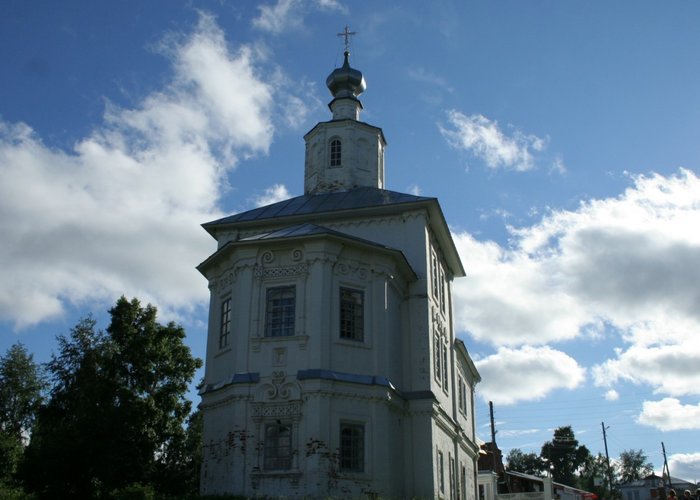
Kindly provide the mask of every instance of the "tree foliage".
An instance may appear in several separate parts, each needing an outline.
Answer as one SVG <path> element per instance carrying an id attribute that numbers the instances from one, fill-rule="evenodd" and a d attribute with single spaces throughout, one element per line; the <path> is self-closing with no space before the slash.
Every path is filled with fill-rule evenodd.
<path id="1" fill-rule="evenodd" d="M 543 444 L 540 456 L 548 462 L 554 481 L 570 485 L 576 485 L 576 473 L 579 469 L 586 461 L 590 455 L 589 450 L 584 446 L 579 446 L 571 426 L 558 427 L 554 432 L 553 439 Z"/>
<path id="2" fill-rule="evenodd" d="M 33 357 L 21 343 L 16 343 L 8 349 L 7 353 L 0 360 L 0 429 L 18 438 L 31 429 L 38 409 L 42 401 L 42 394 L 45 384 L 40 367 L 33 361 Z"/>
<path id="3" fill-rule="evenodd" d="M 608 498 L 611 496 L 608 479 L 609 477 L 608 462 L 605 456 L 600 453 L 596 455 L 589 455 L 580 468 L 579 473 L 579 486 L 580 488 L 597 494 L 598 498 Z"/>
<path id="4" fill-rule="evenodd" d="M 617 464 L 619 480 L 622 484 L 641 479 L 653 473 L 653 466 L 646 455 L 642 450 L 635 450 L 631 449 L 620 452 L 619 460 Z"/>
<path id="5" fill-rule="evenodd" d="M 182 472 L 186 441 L 184 426 L 192 405 L 185 397 L 190 382 L 201 361 L 192 357 L 190 350 L 184 343 L 185 331 L 173 323 L 162 325 L 156 321 L 156 308 L 150 305 L 143 308 L 137 299 L 129 301 L 122 296 L 110 311 L 111 322 L 105 332 L 96 330 L 96 321 L 89 317 L 82 320 L 72 329 L 69 336 L 58 336 L 59 349 L 47 365 L 53 384 L 48 403 L 41 411 L 25 457 L 23 477 L 28 488 L 47 498 L 96 498 L 137 485 L 150 485 L 160 493 L 183 492 L 187 476 Z"/>
<path id="6" fill-rule="evenodd" d="M 0 360 L 0 483 L 7 485 L 13 483 L 15 471 L 23 453 L 23 446 L 25 438 L 31 431 L 38 410 L 42 401 L 42 393 L 45 387 L 45 382 L 40 367 L 33 361 L 33 357 L 21 343 L 16 343 L 8 349 L 7 353 Z"/>
<path id="7" fill-rule="evenodd" d="M 525 453 L 517 448 L 511 449 L 506 458 L 506 470 L 518 472 L 543 477 L 547 469 L 546 465 L 540 456 L 535 453 Z"/>

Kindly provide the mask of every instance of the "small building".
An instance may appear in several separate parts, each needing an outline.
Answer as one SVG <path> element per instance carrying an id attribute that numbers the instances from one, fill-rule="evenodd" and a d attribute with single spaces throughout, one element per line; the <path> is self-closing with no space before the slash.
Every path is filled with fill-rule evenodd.
<path id="1" fill-rule="evenodd" d="M 506 470 L 502 477 L 492 471 L 480 471 L 478 476 L 479 500 L 596 500 L 596 495 L 590 492 L 552 481 L 552 477 L 542 477 Z"/>
<path id="2" fill-rule="evenodd" d="M 508 470 L 503 467 L 502 453 L 494 441 L 480 444 L 481 453 L 478 462 L 478 500 L 596 500 L 595 494 L 553 481 L 551 477 L 542 477 Z"/>
<path id="3" fill-rule="evenodd" d="M 641 479 L 616 485 L 620 493 L 621 500 L 665 500 L 669 489 L 673 488 L 676 492 L 678 497 L 682 499 L 684 490 L 690 490 L 693 495 L 698 485 L 678 478 L 671 478 L 665 482 L 664 478 L 655 474 L 652 474 Z"/>
<path id="4" fill-rule="evenodd" d="M 304 195 L 203 224 L 206 231 L 217 241 L 218 249 L 197 268 L 208 280 L 211 299 L 204 380 L 200 389 L 203 430 L 202 494 L 286 498 L 434 498 L 475 500 L 477 448 L 475 437 L 474 389 L 480 378 L 464 343 L 455 336 L 451 282 L 466 275 L 437 199 L 385 190 L 384 162 L 385 138 L 382 129 L 358 120 L 363 106 L 358 98 L 366 86 L 363 74 L 349 65 L 347 50 L 343 66 L 334 70 L 326 81 L 334 100 L 330 102 L 331 120 L 317 124 L 305 136 Z"/>

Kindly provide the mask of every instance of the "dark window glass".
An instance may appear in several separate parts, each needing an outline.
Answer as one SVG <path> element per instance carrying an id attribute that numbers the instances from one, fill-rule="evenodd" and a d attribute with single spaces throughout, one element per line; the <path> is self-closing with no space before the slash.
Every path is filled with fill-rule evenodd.
<path id="1" fill-rule="evenodd" d="M 364 334 L 363 330 L 364 322 L 364 307 L 363 292 L 349 289 L 341 288 L 340 293 L 340 338 L 360 341 L 364 341 Z"/>
<path id="2" fill-rule="evenodd" d="M 446 392 L 448 389 L 448 376 L 449 372 L 448 363 L 448 350 L 447 346 L 443 344 L 442 348 L 443 360 L 442 366 L 443 370 L 443 388 Z"/>
<path id="3" fill-rule="evenodd" d="M 340 430 L 340 467 L 342 471 L 357 472 L 364 472 L 364 425 L 358 424 L 341 423 Z"/>
<path id="4" fill-rule="evenodd" d="M 291 468 L 291 460 L 292 456 L 291 443 L 291 426 L 277 423 L 265 426 L 264 456 L 264 466 L 265 470 L 286 470 Z"/>
<path id="5" fill-rule="evenodd" d="M 231 299 L 227 299 L 222 302 L 221 309 L 220 335 L 219 340 L 219 347 L 223 348 L 229 345 L 229 341 L 231 326 Z"/>
<path id="6" fill-rule="evenodd" d="M 333 139 L 330 144 L 330 166 L 341 166 L 341 141 L 338 139 Z"/>
<path id="7" fill-rule="evenodd" d="M 295 286 L 280 287 L 267 289 L 266 313 L 266 325 L 265 336 L 271 337 L 286 336 L 293 336 L 295 324 Z"/>

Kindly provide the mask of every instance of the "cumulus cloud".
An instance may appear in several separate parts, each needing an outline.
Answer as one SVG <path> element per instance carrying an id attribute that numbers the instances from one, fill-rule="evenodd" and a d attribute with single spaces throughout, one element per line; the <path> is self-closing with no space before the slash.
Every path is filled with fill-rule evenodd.
<path id="1" fill-rule="evenodd" d="M 545 259 L 537 259 L 518 249 L 508 249 L 490 241 L 479 241 L 467 233 L 457 233 L 454 238 L 467 271 L 468 279 L 460 280 L 454 285 L 455 315 L 458 328 L 469 331 L 475 339 L 498 346 L 516 346 L 526 344 L 542 344 L 576 337 L 581 327 L 588 319 L 585 309 L 564 287 L 555 262 L 549 262 Z"/>
<path id="2" fill-rule="evenodd" d="M 276 4 L 259 6 L 260 15 L 253 20 L 253 26 L 259 29 L 273 34 L 277 34 L 299 28 L 303 25 L 303 16 L 302 12 L 303 2 L 300 0 L 278 0 Z"/>
<path id="3" fill-rule="evenodd" d="M 345 14 L 349 13 L 349 9 L 344 5 L 340 2 L 336 0 L 314 0 L 314 3 L 322 10 L 342 13 Z"/>
<path id="4" fill-rule="evenodd" d="M 489 241 L 478 241 L 466 233 L 455 233 L 455 240 L 469 277 L 455 284 L 454 294 L 457 327 L 479 340 L 499 346 L 539 345 L 605 332 L 619 335 L 621 347 L 592 370 L 594 383 L 609 388 L 620 380 L 648 385 L 658 393 L 676 396 L 689 396 L 700 394 L 700 373 L 697 368 L 700 357 L 700 287 L 700 195 L 700 180 L 693 172 L 682 169 L 672 176 L 653 174 L 631 177 L 632 185 L 618 197 L 584 202 L 574 211 L 551 211 L 533 226 L 509 229 L 511 238 L 508 247 Z"/>
<path id="5" fill-rule="evenodd" d="M 254 203 L 256 207 L 259 207 L 271 204 L 291 198 L 291 195 L 283 184 L 276 184 L 265 189 L 264 193 L 254 199 Z"/>
<path id="6" fill-rule="evenodd" d="M 693 405 L 682 404 L 677 398 L 664 398 L 663 400 L 657 401 L 644 401 L 642 412 L 638 417 L 638 422 L 642 424 L 654 427 L 663 431 L 690 430 L 700 430 L 700 403 Z"/>
<path id="7" fill-rule="evenodd" d="M 465 151 L 484 161 L 490 169 L 505 169 L 519 171 L 525 171 L 533 169 L 535 164 L 533 154 L 543 150 L 547 141 L 534 135 L 527 135 L 515 128 L 510 136 L 503 132 L 496 121 L 492 121 L 480 114 L 466 115 L 456 110 L 452 110 L 447 112 L 448 127 L 439 126 L 440 131 L 450 146 L 456 149 Z M 563 168 L 563 162 L 558 168 Z"/>
<path id="8" fill-rule="evenodd" d="M 616 401 L 620 398 L 619 393 L 615 390 L 611 389 L 607 391 L 606 392 L 604 396 L 607 401 Z"/>
<path id="9" fill-rule="evenodd" d="M 0 226 L 5 244 L 0 246 L 0 261 L 14 264 L 0 267 L 0 318 L 14 322 L 18 326 L 34 324 L 61 314 L 67 302 L 110 301 L 122 293 L 153 302 L 165 310 L 186 310 L 206 301 L 207 287 L 192 265 L 209 255 L 213 244 L 198 225 L 220 215 L 217 205 L 226 174 L 242 155 L 267 153 L 274 129 L 271 119 L 272 89 L 259 75 L 255 53 L 246 45 L 230 53 L 222 32 L 211 17 L 203 14 L 194 32 L 177 40 L 173 36 L 162 46 L 174 69 L 174 79 L 131 110 L 108 105 L 103 124 L 67 152 L 47 147 L 28 125 L 0 123 Z"/>
<path id="10" fill-rule="evenodd" d="M 668 460 L 669 464 L 669 470 L 672 471 L 672 476 L 684 479 L 688 481 L 697 481 L 697 478 L 700 477 L 700 453 L 690 453 L 686 454 L 674 454 L 670 456 Z"/>
<path id="11" fill-rule="evenodd" d="M 259 30 L 275 35 L 298 30 L 304 26 L 304 17 L 307 12 L 315 9 L 325 12 L 336 12 L 342 14 L 348 14 L 349 10 L 346 6 L 337 0 L 277 0 L 277 2 L 272 4 L 257 6 L 261 14 L 252 21 L 252 25 Z"/>
<path id="12" fill-rule="evenodd" d="M 548 347 L 538 347 L 524 346 L 519 349 L 501 348 L 495 354 L 474 362 L 483 379 L 478 386 L 478 392 L 482 400 L 504 405 L 516 403 L 520 401 L 541 399 L 553 390 L 562 388 L 573 389 L 579 386 L 585 379 L 585 370 L 572 358 L 566 354 Z"/>

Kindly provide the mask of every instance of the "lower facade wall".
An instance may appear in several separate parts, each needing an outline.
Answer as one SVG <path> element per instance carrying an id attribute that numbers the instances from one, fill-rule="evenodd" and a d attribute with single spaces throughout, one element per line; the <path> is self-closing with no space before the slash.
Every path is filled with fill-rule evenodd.
<path id="1" fill-rule="evenodd" d="M 201 407 L 204 421 L 203 440 L 202 494 L 211 495 L 233 494 L 245 497 L 304 498 L 356 498 L 409 499 L 432 498 L 474 500 L 474 457 L 469 456 L 465 447 L 436 423 L 431 400 L 405 402 L 385 387 L 356 385 L 324 380 L 306 380 L 273 384 L 262 380 L 257 384 L 235 385 L 204 395 Z M 291 451 L 285 466 L 276 470 L 266 462 L 268 430 L 276 426 L 290 430 L 283 441 Z M 347 471 L 348 457 L 341 456 L 341 429 L 362 430 L 361 468 Z M 437 459 L 442 453 L 442 470 Z"/>
<path id="2" fill-rule="evenodd" d="M 404 414 L 382 389 L 345 391 L 311 383 L 309 388 L 299 392 L 300 398 L 281 401 L 257 402 L 255 395 L 238 389 L 215 405 L 205 395 L 202 406 L 204 422 L 203 442 L 202 493 L 208 495 L 231 494 L 249 497 L 304 498 L 404 498 L 403 439 Z M 268 470 L 265 463 L 265 428 L 278 422 L 291 427 L 291 465 L 284 470 Z M 352 471 L 343 470 L 340 455 L 340 425 L 362 429 L 364 439 L 361 470 Z"/>

